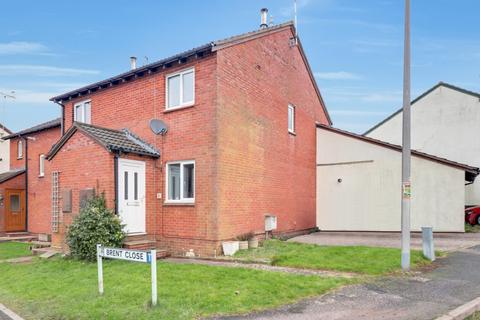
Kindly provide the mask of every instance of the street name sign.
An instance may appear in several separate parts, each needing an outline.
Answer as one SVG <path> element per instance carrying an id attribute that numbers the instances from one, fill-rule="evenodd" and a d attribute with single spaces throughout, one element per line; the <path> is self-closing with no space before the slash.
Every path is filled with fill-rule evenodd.
<path id="1" fill-rule="evenodd" d="M 151 261 L 151 254 L 150 252 L 134 250 L 120 249 L 116 248 L 102 247 L 101 256 L 105 258 L 125 260 L 137 262 L 150 263 Z"/>
<path id="2" fill-rule="evenodd" d="M 152 306 L 155 306 L 157 303 L 157 277 L 156 254 L 156 250 L 145 251 L 139 250 L 132 250 L 117 248 L 103 247 L 101 244 L 97 244 L 97 255 L 98 277 L 98 282 L 99 292 L 102 296 L 104 292 L 103 279 L 103 258 L 131 261 L 133 262 L 148 263 L 151 265 L 151 282 L 152 287 L 151 291 L 152 295 Z"/>

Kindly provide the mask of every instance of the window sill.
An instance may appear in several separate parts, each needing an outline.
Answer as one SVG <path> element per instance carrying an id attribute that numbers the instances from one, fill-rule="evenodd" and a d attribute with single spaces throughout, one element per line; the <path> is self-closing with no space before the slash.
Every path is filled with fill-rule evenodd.
<path id="1" fill-rule="evenodd" d="M 44 178 L 46 176 L 44 175 L 39 175 L 38 178 Z"/>
<path id="2" fill-rule="evenodd" d="M 193 103 L 191 104 L 190 104 L 183 106 L 175 107 L 167 109 L 164 110 L 163 113 L 167 113 L 172 112 L 179 110 L 187 109 L 195 106 L 195 104 Z"/>
<path id="3" fill-rule="evenodd" d="M 295 133 L 297 132 L 292 131 L 289 130 L 288 133 L 294 136 L 298 135 Z"/>
<path id="4" fill-rule="evenodd" d="M 193 202 L 165 202 L 164 201 L 163 206 L 191 206 L 191 207 L 195 206 L 195 203 Z"/>

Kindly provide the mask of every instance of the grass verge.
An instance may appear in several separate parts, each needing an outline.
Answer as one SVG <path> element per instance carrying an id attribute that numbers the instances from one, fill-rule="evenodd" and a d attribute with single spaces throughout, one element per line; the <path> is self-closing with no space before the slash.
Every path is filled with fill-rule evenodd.
<path id="1" fill-rule="evenodd" d="M 150 308 L 150 265 L 117 261 L 104 261 L 104 297 L 97 294 L 97 264 L 57 258 L 51 260 L 35 260 L 29 264 L 16 264 L 4 263 L 0 264 L 0 301 L 26 318 L 43 319 L 189 319 L 205 316 L 223 314 L 234 314 L 271 308 L 307 297 L 322 294 L 331 289 L 352 282 L 345 279 L 298 275 L 237 268 L 216 267 L 200 265 L 175 264 L 158 261 L 158 285 L 159 305 L 154 308 Z"/>
<path id="2" fill-rule="evenodd" d="M 32 254 L 30 250 L 30 246 L 28 243 L 14 242 L 4 242 L 0 243 L 0 260 L 2 260 L 21 257 L 33 255 Z"/>
<path id="3" fill-rule="evenodd" d="M 401 257 L 399 249 L 391 248 L 370 247 L 360 246 L 322 246 L 281 241 L 279 240 L 269 240 L 264 242 L 263 246 L 257 249 L 251 249 L 237 252 L 235 257 L 247 261 L 269 260 L 272 265 L 310 269 L 328 270 L 346 272 L 352 272 L 373 275 L 380 275 L 394 272 L 399 270 Z M 420 251 L 412 250 L 411 255 L 412 267 L 423 265 L 430 263 L 422 255 Z"/>
<path id="4" fill-rule="evenodd" d="M 466 223 L 465 226 L 465 232 L 468 233 L 479 233 L 480 231 L 480 225 L 473 225 L 473 226 L 468 223 Z"/>

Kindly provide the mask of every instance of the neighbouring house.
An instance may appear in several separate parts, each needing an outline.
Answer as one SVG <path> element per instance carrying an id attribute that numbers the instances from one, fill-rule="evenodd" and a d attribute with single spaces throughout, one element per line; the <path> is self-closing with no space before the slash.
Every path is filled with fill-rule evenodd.
<path id="1" fill-rule="evenodd" d="M 3 139 L 10 143 L 10 167 L 8 171 L 0 175 L 0 198 L 4 201 L 0 203 L 0 232 L 26 231 L 36 234 L 51 234 L 51 199 L 50 166 L 46 159 L 46 155 L 53 145 L 61 136 L 61 119 L 55 119 L 18 132 L 7 135 Z"/>
<path id="2" fill-rule="evenodd" d="M 320 230 L 331 231 L 400 231 L 401 221 L 401 189 L 401 146 L 392 144 L 327 126 L 317 124 L 317 225 Z M 411 203 L 411 231 L 420 231 L 423 226 L 431 226 L 435 232 L 464 232 L 465 183 L 472 183 L 479 172 L 478 168 L 445 159 L 418 151 L 412 150 L 411 179 L 412 190 Z"/>
<path id="3" fill-rule="evenodd" d="M 9 129 L 4 126 L 5 125 L 0 124 L 0 174 L 4 172 L 6 172 L 10 170 L 10 162 L 9 164 L 10 156 L 10 144 L 8 140 L 5 140 L 2 138 L 12 133 Z"/>
<path id="4" fill-rule="evenodd" d="M 129 235 L 127 246 L 139 247 L 151 243 L 176 255 L 192 254 L 206 256 L 221 254 L 221 243 L 245 233 L 265 234 L 265 215 L 274 215 L 278 219 L 276 232 L 292 234 L 308 232 L 316 227 L 315 155 L 316 145 L 316 123 L 332 124 L 301 44 L 295 37 L 294 24 L 288 22 L 204 45 L 138 68 L 133 60 L 131 71 L 52 98 L 62 109 L 63 136 L 48 154 L 52 179 L 52 208 L 51 212 L 53 245 L 65 248 L 64 237 L 66 228 L 87 198 L 94 192 L 104 194 L 108 204 L 124 222 Z"/>
<path id="5" fill-rule="evenodd" d="M 480 93 L 470 91 L 445 83 L 440 82 L 436 85 L 412 101 L 411 114 L 411 143 L 413 149 L 480 168 L 480 140 L 477 140 L 477 136 L 480 131 Z M 402 110 L 400 109 L 366 132 L 365 136 L 396 144 L 401 144 L 402 134 Z M 467 184 L 465 205 L 480 205 L 480 181 Z M 415 184 L 412 189 L 416 189 Z"/>
<path id="6" fill-rule="evenodd" d="M 0 235 L 8 232 L 25 231 L 26 227 L 25 193 L 25 169 L 17 169 L 0 173 Z"/>

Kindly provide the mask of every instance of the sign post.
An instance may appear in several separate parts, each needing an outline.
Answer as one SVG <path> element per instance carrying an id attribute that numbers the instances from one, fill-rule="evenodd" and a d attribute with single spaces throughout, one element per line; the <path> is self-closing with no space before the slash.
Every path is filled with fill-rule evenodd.
<path id="1" fill-rule="evenodd" d="M 152 294 L 152 306 L 156 306 L 157 302 L 157 277 L 156 250 L 151 250 L 150 255 L 152 257 L 151 262 L 151 276 Z"/>
<path id="2" fill-rule="evenodd" d="M 156 250 L 150 250 L 150 252 L 138 250 L 131 250 L 119 248 L 114 248 L 104 247 L 100 244 L 97 244 L 97 254 L 98 276 L 98 286 L 100 295 L 103 295 L 104 291 L 103 282 L 103 267 L 102 258 L 106 258 L 131 261 L 135 262 L 148 263 L 151 265 L 151 283 L 152 287 L 151 291 L 152 297 L 152 306 L 156 306 L 158 298 L 157 297 L 157 273 L 156 254 Z"/>
<path id="3" fill-rule="evenodd" d="M 98 287 L 100 295 L 103 295 L 104 291 L 103 286 L 103 267 L 102 258 L 101 251 L 102 253 L 102 248 L 101 244 L 97 244 L 97 257 L 98 277 Z"/>

